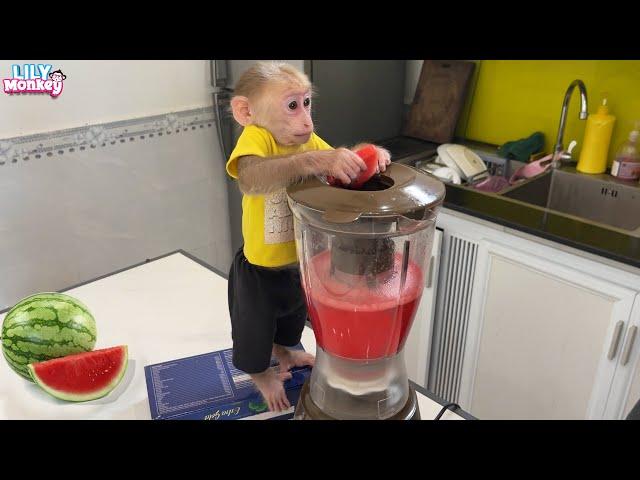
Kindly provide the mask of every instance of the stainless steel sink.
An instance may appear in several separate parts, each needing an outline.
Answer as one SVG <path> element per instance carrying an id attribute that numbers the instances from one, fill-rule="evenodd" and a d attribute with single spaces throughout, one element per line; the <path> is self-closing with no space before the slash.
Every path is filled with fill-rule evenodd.
<path id="1" fill-rule="evenodd" d="M 559 212 L 586 219 L 627 231 L 634 231 L 640 229 L 640 183 L 620 181 L 608 175 L 588 175 L 579 173 L 572 167 L 564 167 L 560 169 L 554 169 L 501 192 L 503 196 Z"/>

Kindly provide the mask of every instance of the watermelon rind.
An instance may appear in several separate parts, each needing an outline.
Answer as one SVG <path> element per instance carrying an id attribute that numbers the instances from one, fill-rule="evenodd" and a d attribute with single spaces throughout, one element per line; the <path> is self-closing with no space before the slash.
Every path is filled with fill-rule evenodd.
<path id="1" fill-rule="evenodd" d="M 75 297 L 56 292 L 41 292 L 23 298 L 10 309 L 3 320 L 1 340 L 3 356 L 11 368 L 25 379 L 32 380 L 26 365 L 69 355 L 93 350 L 96 342 L 97 334 L 95 319 L 86 306 Z M 60 302 L 60 306 L 67 302 L 67 308 L 52 308 L 49 302 Z"/>
<path id="2" fill-rule="evenodd" d="M 52 396 L 62 400 L 74 402 L 82 402 L 99 399 L 107 395 L 116 388 L 123 378 L 128 366 L 128 346 L 124 345 L 122 347 L 124 357 L 121 369 L 111 382 L 105 387 L 103 389 L 85 394 L 74 394 L 54 389 L 50 387 L 40 380 L 35 371 L 34 365 L 33 363 L 28 365 L 28 370 L 31 377 L 36 384 Z"/>

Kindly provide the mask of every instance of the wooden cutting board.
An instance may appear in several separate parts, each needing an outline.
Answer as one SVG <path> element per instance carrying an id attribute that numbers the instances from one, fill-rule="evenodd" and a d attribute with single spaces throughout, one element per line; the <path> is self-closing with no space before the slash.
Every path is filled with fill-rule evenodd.
<path id="1" fill-rule="evenodd" d="M 424 60 L 415 95 L 403 133 L 404 135 L 438 143 L 449 143 L 453 138 L 457 122 L 465 102 L 470 82 L 475 66 L 474 62 L 464 61 Z"/>

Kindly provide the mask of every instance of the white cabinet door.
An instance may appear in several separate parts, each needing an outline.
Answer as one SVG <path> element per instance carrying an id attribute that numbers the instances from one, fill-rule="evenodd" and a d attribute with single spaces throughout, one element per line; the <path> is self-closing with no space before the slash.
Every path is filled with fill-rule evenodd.
<path id="1" fill-rule="evenodd" d="M 606 409 L 605 418 L 624 419 L 640 399 L 640 337 L 640 293 L 636 298 L 630 320 L 625 332 L 622 333 L 615 358 L 618 362 Z"/>
<path id="2" fill-rule="evenodd" d="M 442 239 L 442 230 L 435 230 L 431 258 L 429 262 L 425 286 L 415 318 L 404 349 L 405 362 L 409 379 L 425 388 L 430 352 L 432 328 L 435 309 Z"/>
<path id="3" fill-rule="evenodd" d="M 479 419 L 565 419 L 606 418 L 605 409 L 622 344 L 619 339 L 617 349 L 610 348 L 627 329 L 636 292 L 603 280 L 571 267 L 566 258 L 554 258 L 554 252 L 541 246 L 525 250 L 489 241 L 481 241 L 474 284 L 459 404 Z"/>

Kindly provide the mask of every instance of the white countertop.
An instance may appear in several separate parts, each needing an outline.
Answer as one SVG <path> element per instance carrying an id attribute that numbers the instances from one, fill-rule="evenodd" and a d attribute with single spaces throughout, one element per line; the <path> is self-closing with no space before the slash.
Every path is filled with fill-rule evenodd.
<path id="1" fill-rule="evenodd" d="M 211 270 L 179 252 L 69 290 L 65 292 L 88 305 L 96 320 L 98 330 L 96 349 L 124 344 L 128 345 L 130 363 L 126 374 L 119 386 L 106 397 L 91 402 L 77 403 L 58 401 L 12 371 L 4 359 L 0 360 L 0 419 L 151 419 L 143 366 L 231 347 L 231 333 L 227 299 L 227 280 Z M 443 406 L 418 392 L 419 407 L 422 419 L 433 419 Z M 314 352 L 316 347 L 313 331 L 306 327 L 302 337 L 302 344 L 307 351 Z M 464 419 L 449 410 L 443 415 L 442 419 Z M 5 314 L 0 314 L 1 322 Z"/>

